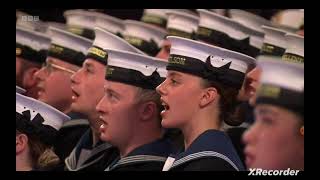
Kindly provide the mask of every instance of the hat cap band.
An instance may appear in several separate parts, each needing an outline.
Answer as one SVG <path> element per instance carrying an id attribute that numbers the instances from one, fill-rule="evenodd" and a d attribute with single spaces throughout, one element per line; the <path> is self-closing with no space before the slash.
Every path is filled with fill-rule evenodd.
<path id="1" fill-rule="evenodd" d="M 238 52 L 248 55 L 252 57 L 256 57 L 260 52 L 260 49 L 258 49 L 250 45 L 250 37 L 240 40 L 235 39 L 231 37 L 227 34 L 226 33 L 211 29 L 204 27 L 199 27 L 196 33 L 196 38 L 210 44 L 218 46 L 227 49 Z"/>
<path id="2" fill-rule="evenodd" d="M 86 58 L 91 58 L 99 62 L 100 63 L 104 64 L 102 65 L 107 65 L 108 54 L 107 51 L 106 51 L 101 48 L 97 46 L 91 46 L 93 47 L 89 48 Z"/>
<path id="3" fill-rule="evenodd" d="M 106 72 L 105 80 L 106 78 L 106 80 L 119 82 L 143 88 L 144 89 L 150 89 L 155 90 L 156 87 L 163 82 L 164 78 L 161 78 L 158 72 L 154 71 L 150 76 L 146 76 L 144 75 L 140 72 L 136 70 L 113 66 L 108 66 Z"/>
<path id="4" fill-rule="evenodd" d="M 67 28 L 68 31 L 74 33 L 74 34 L 79 35 L 83 37 L 87 38 L 91 40 L 94 40 L 95 38 L 95 34 L 94 30 L 93 30 L 86 28 L 76 26 L 72 25 L 69 25 Z"/>
<path id="5" fill-rule="evenodd" d="M 258 90 L 257 93 L 257 97 L 256 104 L 268 104 L 280 106 L 288 109 L 294 112 L 296 112 L 302 115 L 304 115 L 304 93 L 302 92 L 295 91 L 282 88 L 277 86 L 266 84 L 262 84 Z"/>
<path id="6" fill-rule="evenodd" d="M 32 48 L 28 46 L 17 43 L 16 44 L 16 56 L 20 57 L 26 60 L 40 64 L 44 63 L 46 59 L 48 51 L 44 49 L 42 49 L 39 51 L 35 50 Z"/>
<path id="7" fill-rule="evenodd" d="M 180 30 L 173 28 L 168 28 L 168 35 L 166 36 L 177 36 L 190 39 L 195 39 L 196 37 L 194 36 L 196 36 L 195 32 L 190 33 Z"/>
<path id="8" fill-rule="evenodd" d="M 166 19 L 155 15 L 146 14 L 144 15 L 143 16 L 141 20 L 143 22 L 156 25 L 161 27 L 166 28 L 167 22 L 167 20 Z"/>
<path id="9" fill-rule="evenodd" d="M 282 60 L 296 63 L 304 63 L 304 57 L 302 56 L 300 56 L 296 54 L 288 53 L 284 53 L 283 57 L 282 55 Z"/>
<path id="10" fill-rule="evenodd" d="M 227 64 L 220 67 L 213 67 L 210 62 L 210 57 L 209 55 L 205 63 L 198 59 L 190 57 L 179 55 L 174 54 L 170 54 L 168 61 L 167 70 L 173 70 L 198 76 L 211 81 L 216 81 L 234 88 L 239 89 L 241 88 L 244 78 L 244 73 L 234 70 L 229 68 L 231 64 L 231 62 L 227 63 Z"/>
<path id="11" fill-rule="evenodd" d="M 155 56 L 159 51 L 160 49 L 154 40 L 151 39 L 151 41 L 147 41 L 137 37 L 132 36 L 124 35 L 124 39 L 128 42 L 135 47 L 151 56 Z"/>
<path id="12" fill-rule="evenodd" d="M 267 55 L 278 56 L 282 57 L 285 52 L 285 49 L 281 47 L 276 46 L 268 43 L 263 43 L 262 48 L 260 54 L 261 55 Z"/>
<path id="13" fill-rule="evenodd" d="M 48 52 L 48 56 L 53 56 L 51 57 L 57 58 L 63 61 L 76 65 L 81 67 L 86 57 L 82 52 L 80 52 L 55 44 L 51 44 L 51 45 Z"/>

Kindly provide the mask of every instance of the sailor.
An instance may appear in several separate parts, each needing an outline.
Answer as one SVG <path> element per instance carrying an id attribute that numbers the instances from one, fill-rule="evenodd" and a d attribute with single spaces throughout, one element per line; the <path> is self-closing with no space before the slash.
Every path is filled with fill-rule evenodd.
<path id="1" fill-rule="evenodd" d="M 248 131 L 246 131 L 243 137 L 243 141 L 245 144 L 246 164 L 248 168 L 260 168 L 268 170 L 285 170 L 289 169 L 298 170 L 304 170 L 304 64 L 283 61 L 278 57 L 270 57 L 262 56 L 258 58 L 258 65 L 262 70 L 260 82 L 261 84 L 258 89 L 255 110 L 255 121 Z"/>
<path id="2" fill-rule="evenodd" d="M 154 90 L 164 79 L 166 73 L 165 69 L 167 62 L 148 56 L 124 51 L 108 50 L 108 65 L 106 75 L 106 80 L 104 88 L 105 94 L 97 106 L 101 119 L 103 123 L 100 128 L 101 135 L 101 139 L 110 143 L 119 149 L 120 155 L 106 169 L 106 171 L 161 171 L 165 161 L 169 154 L 175 151 L 172 142 L 163 136 L 164 131 L 161 126 L 161 119 L 160 112 L 162 108 L 160 101 L 160 95 Z"/>
<path id="3" fill-rule="evenodd" d="M 16 28 L 16 85 L 26 90 L 25 95 L 34 98 L 38 98 L 38 93 L 39 89 L 37 86 L 38 81 L 35 76 L 35 73 L 39 70 L 46 59 L 48 50 L 50 46 L 51 39 L 44 34 L 18 26 Z"/>
<path id="4" fill-rule="evenodd" d="M 234 125 L 234 121 L 230 117 L 234 110 L 237 95 L 244 79 L 245 73 L 249 65 L 255 62 L 253 58 L 236 52 L 188 39 L 179 37 L 170 36 L 166 38 L 171 41 L 171 46 L 169 62 L 167 67 L 168 73 L 165 81 L 156 88 L 159 93 L 165 110 L 161 112 L 162 118 L 162 126 L 166 128 L 179 128 L 183 133 L 185 140 L 184 151 L 168 158 L 163 170 L 191 171 L 226 170 L 235 171 L 244 170 L 243 166 L 229 138 L 220 128 L 223 121 L 230 125 Z"/>

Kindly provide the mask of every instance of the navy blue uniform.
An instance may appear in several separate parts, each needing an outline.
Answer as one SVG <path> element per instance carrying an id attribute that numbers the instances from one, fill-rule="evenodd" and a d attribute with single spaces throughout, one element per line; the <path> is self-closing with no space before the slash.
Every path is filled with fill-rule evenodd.
<path id="1" fill-rule="evenodd" d="M 88 121 L 84 116 L 79 113 L 72 112 L 67 114 L 71 119 L 71 120 L 64 123 L 62 127 L 59 130 L 57 134 L 56 141 L 54 144 L 54 150 L 62 162 L 64 161 L 67 156 L 69 156 L 69 155 L 85 132 L 90 128 Z"/>
<path id="2" fill-rule="evenodd" d="M 151 143 L 143 145 L 135 149 L 131 152 L 125 157 L 121 158 L 119 157 L 104 171 L 161 171 L 165 161 L 171 152 L 172 153 L 176 152 L 174 147 L 171 141 L 166 138 L 162 138 L 160 139 L 155 141 Z"/>
<path id="3" fill-rule="evenodd" d="M 192 143 L 187 150 L 183 152 L 169 158 L 168 158 L 168 165 L 166 161 L 165 169 L 171 171 L 237 171 L 244 170 L 243 166 L 229 138 L 224 132 L 216 130 L 207 130 L 198 137 Z M 169 162 L 171 158 L 175 158 L 172 164 Z"/>
<path id="4" fill-rule="evenodd" d="M 109 143 L 100 141 L 93 147 L 92 143 L 92 132 L 90 128 L 81 138 L 79 142 L 68 157 L 66 158 L 65 162 L 66 170 L 73 171 L 103 171 L 117 156 L 118 158 L 119 153 L 117 149 Z"/>

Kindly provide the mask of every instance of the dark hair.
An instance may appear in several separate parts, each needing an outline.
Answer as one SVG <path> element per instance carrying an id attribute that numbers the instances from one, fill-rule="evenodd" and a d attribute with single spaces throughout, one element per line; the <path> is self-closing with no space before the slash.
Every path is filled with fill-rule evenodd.
<path id="1" fill-rule="evenodd" d="M 236 107 L 238 103 L 237 98 L 238 92 L 239 94 L 239 89 L 233 88 L 218 82 L 206 80 L 207 79 L 203 79 L 203 85 L 205 88 L 212 87 L 216 88 L 220 96 L 219 105 L 220 110 L 219 119 L 227 124 L 231 126 L 236 126 L 240 125 L 243 121 L 244 120 L 240 118 L 236 118 L 235 113 Z"/>

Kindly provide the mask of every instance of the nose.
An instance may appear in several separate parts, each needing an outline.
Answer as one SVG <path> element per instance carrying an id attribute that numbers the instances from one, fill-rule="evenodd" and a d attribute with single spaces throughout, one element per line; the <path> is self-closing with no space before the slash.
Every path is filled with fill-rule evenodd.
<path id="1" fill-rule="evenodd" d="M 100 114 L 102 114 L 106 112 L 107 110 L 107 100 L 106 96 L 103 96 L 99 102 L 96 106 L 96 111 Z"/>
<path id="2" fill-rule="evenodd" d="M 35 74 L 36 79 L 40 80 L 44 80 L 45 78 L 45 73 L 46 75 L 45 71 L 46 71 L 44 67 L 42 67 L 42 68 L 38 70 Z"/>
<path id="3" fill-rule="evenodd" d="M 80 78 L 81 80 L 80 76 L 82 71 L 82 68 L 80 69 L 71 76 L 71 83 L 74 84 L 79 84 L 80 82 Z"/>
<path id="4" fill-rule="evenodd" d="M 260 67 L 256 66 L 256 67 L 252 69 L 252 70 L 247 73 L 247 78 L 252 81 L 258 81 L 260 77 L 260 75 L 262 71 L 262 69 Z"/>
<path id="5" fill-rule="evenodd" d="M 161 95 L 162 96 L 167 94 L 166 87 L 165 88 L 167 79 L 164 81 L 159 85 L 158 85 L 156 89 L 157 93 Z"/>
<path id="6" fill-rule="evenodd" d="M 255 138 L 256 138 L 257 123 L 256 125 L 255 123 L 247 130 L 246 130 L 242 136 L 242 141 L 245 145 L 253 143 Z"/>

